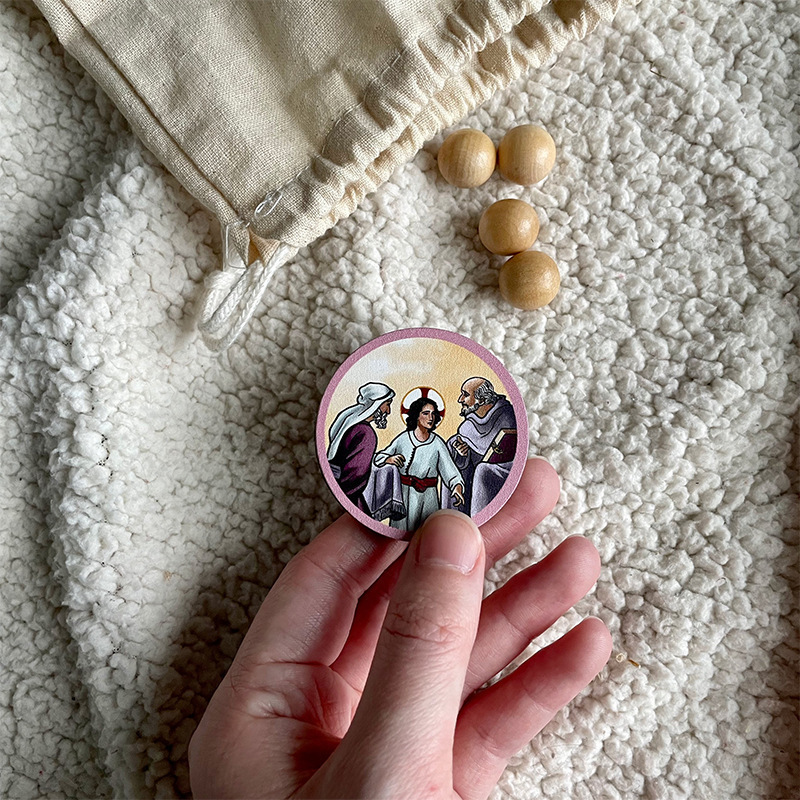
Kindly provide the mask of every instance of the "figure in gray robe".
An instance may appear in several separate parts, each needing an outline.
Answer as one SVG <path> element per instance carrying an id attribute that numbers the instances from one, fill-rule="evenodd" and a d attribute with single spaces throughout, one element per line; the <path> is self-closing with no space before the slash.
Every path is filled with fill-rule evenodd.
<path id="1" fill-rule="evenodd" d="M 442 507 L 457 508 L 473 516 L 485 508 L 499 492 L 511 470 L 516 449 L 517 424 L 513 406 L 504 396 L 497 393 L 489 380 L 482 377 L 473 377 L 463 383 L 459 399 L 461 414 L 465 419 L 460 425 L 457 433 L 448 440 L 447 448 L 463 478 L 465 506 L 456 506 L 447 492 L 443 490 Z"/>

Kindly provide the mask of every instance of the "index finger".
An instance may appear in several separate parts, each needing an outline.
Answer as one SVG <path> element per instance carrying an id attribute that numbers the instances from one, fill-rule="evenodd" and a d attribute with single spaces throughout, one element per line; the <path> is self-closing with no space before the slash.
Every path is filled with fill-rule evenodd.
<path id="1" fill-rule="evenodd" d="M 558 501 L 560 493 L 560 480 L 555 470 L 544 458 L 533 457 L 528 459 L 518 485 L 510 498 L 500 511 L 481 527 L 486 551 L 487 567 L 491 565 L 509 552 L 537 525 L 552 511 Z"/>
<path id="2" fill-rule="evenodd" d="M 343 515 L 322 532 L 289 562 L 261 605 L 233 662 L 238 669 L 245 664 L 252 667 L 276 661 L 330 664 L 339 654 L 348 636 L 357 604 L 361 596 L 405 549 L 406 544 L 372 532 L 349 515 Z"/>

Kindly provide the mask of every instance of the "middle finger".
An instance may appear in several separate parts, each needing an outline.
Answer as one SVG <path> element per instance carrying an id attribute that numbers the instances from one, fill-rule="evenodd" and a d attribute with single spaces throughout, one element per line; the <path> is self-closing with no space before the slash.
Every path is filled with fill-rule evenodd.
<path id="1" fill-rule="evenodd" d="M 565 540 L 544 559 L 514 576 L 506 584 L 484 600 L 479 626 L 466 677 L 462 700 L 507 666 L 536 638 L 552 625 L 590 590 L 598 578 L 600 570 L 600 559 L 596 548 L 589 540 L 575 535 Z"/>

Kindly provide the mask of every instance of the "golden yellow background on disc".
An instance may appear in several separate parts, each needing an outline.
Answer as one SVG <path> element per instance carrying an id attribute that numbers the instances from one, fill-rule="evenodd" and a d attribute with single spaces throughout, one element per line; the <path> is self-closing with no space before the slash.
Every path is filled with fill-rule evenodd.
<path id="1" fill-rule="evenodd" d="M 484 377 L 490 381 L 498 393 L 508 395 L 504 384 L 484 360 L 457 344 L 437 339 L 411 338 L 385 344 L 367 354 L 351 368 L 334 391 L 328 410 L 326 422 L 326 448 L 330 442 L 328 433 L 335 418 L 343 409 L 355 404 L 360 387 L 366 383 L 375 382 L 384 383 L 395 391 L 386 429 L 375 429 L 378 437 L 378 450 L 385 448 L 406 427 L 400 412 L 403 397 L 413 389 L 425 386 L 435 390 L 444 399 L 446 414 L 435 432 L 445 440 L 454 435 L 464 418 L 460 416 L 461 407 L 458 400 L 463 382 L 472 377 Z"/>

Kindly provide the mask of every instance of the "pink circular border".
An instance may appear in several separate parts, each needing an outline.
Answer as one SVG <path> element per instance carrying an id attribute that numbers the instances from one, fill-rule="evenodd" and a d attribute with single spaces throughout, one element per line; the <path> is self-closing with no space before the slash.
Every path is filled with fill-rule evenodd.
<path id="1" fill-rule="evenodd" d="M 340 365 L 324 392 L 318 413 L 316 431 L 316 444 L 318 460 L 328 486 L 345 511 L 371 530 L 393 539 L 411 538 L 412 533 L 397 529 L 375 520 L 365 514 L 348 499 L 336 481 L 326 457 L 325 434 L 325 422 L 333 394 L 346 373 L 365 356 L 384 345 L 398 340 L 414 338 L 428 338 L 442 340 L 462 347 L 485 361 L 502 380 L 515 412 L 518 433 L 517 446 L 511 470 L 502 488 L 489 505 L 472 518 L 479 527 L 493 517 L 507 501 L 519 483 L 527 457 L 529 433 L 527 415 L 522 396 L 513 378 L 496 356 L 469 338 L 453 332 L 434 328 L 412 328 L 392 332 L 378 337 L 359 348 Z"/>

